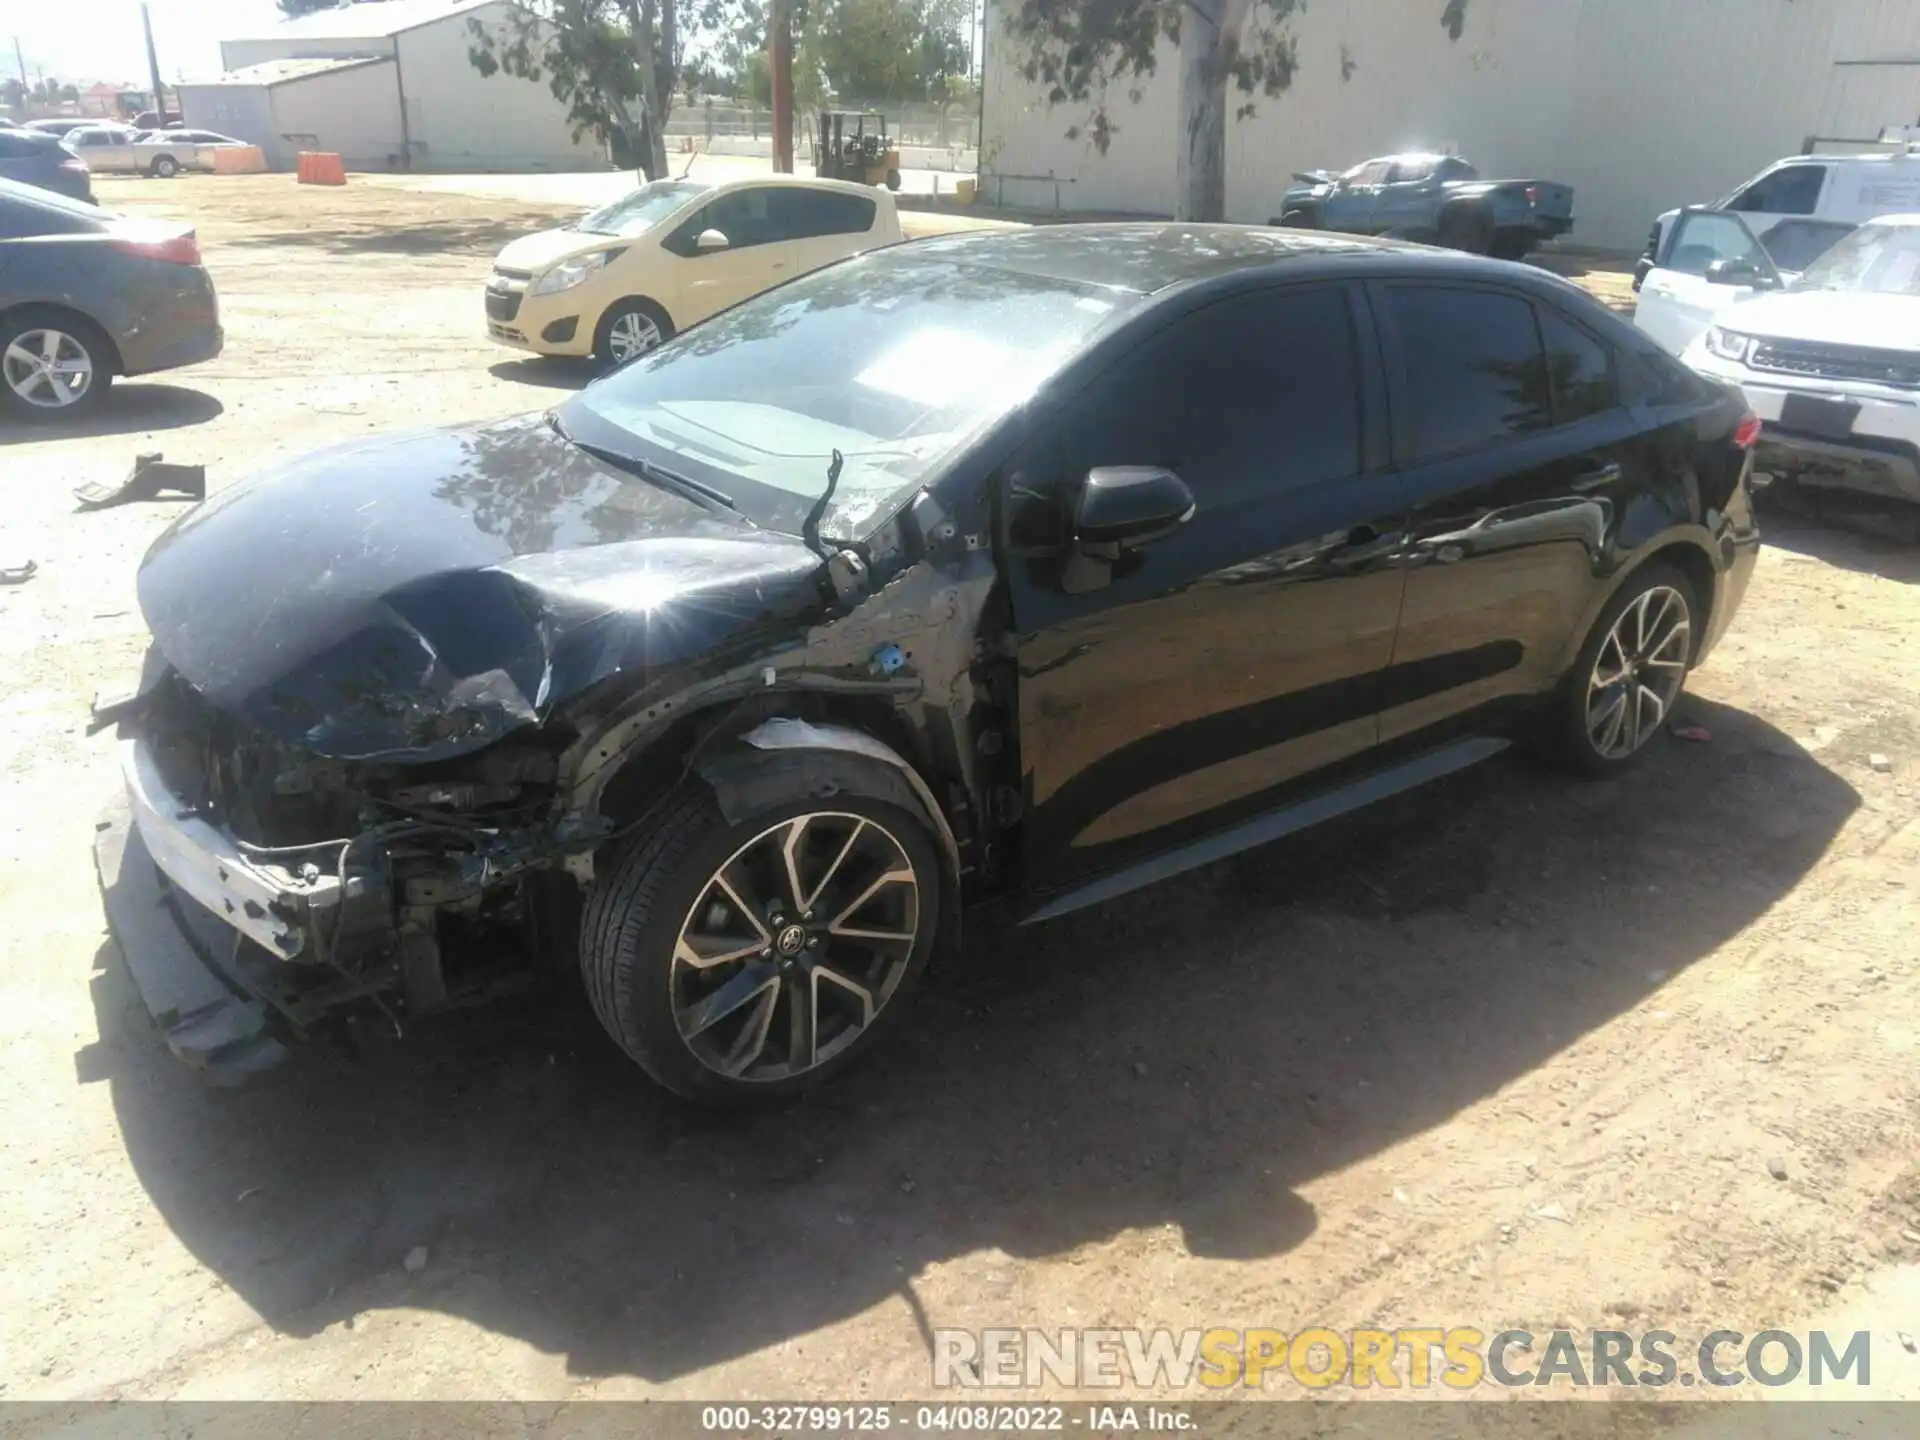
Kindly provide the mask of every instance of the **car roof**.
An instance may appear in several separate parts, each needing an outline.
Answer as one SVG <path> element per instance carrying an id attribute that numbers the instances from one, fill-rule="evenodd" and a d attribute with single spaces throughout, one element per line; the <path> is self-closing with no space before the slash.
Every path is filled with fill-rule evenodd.
<path id="1" fill-rule="evenodd" d="M 877 186 L 830 179 L 775 174 L 754 176 L 715 183 L 708 187 L 708 195 L 718 195 L 735 191 L 776 185 L 856 195 L 870 199 L 884 198 L 891 205 L 892 199 L 891 193 Z"/>
<path id="2" fill-rule="evenodd" d="M 959 263 L 984 266 L 1094 287 L 1149 295 L 1179 285 L 1248 270 L 1268 270 L 1301 277 L 1355 273 L 1356 266 L 1383 272 L 1414 266 L 1432 273 L 1514 280 L 1511 268 L 1501 263 L 1404 242 L 1273 227 L 1189 224 L 1174 222 L 1123 223 L 1045 226 L 957 233 L 909 242 L 914 254 L 945 254 Z"/>
<path id="3" fill-rule="evenodd" d="M 1911 228 L 1920 227 L 1920 213 L 1899 213 L 1895 214 L 1876 215 L 1861 223 L 1860 228 L 1870 225 L 1886 225 Z"/>

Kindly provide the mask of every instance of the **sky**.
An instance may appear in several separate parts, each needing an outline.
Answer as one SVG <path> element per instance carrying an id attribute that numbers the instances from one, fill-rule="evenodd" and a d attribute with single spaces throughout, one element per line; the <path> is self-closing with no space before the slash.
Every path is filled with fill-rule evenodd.
<path id="1" fill-rule="evenodd" d="M 14 47 L 16 38 L 31 82 L 41 71 L 64 80 L 146 81 L 147 71 L 138 0 L 0 0 L 0 74 L 17 74 Z M 280 19 L 274 0 L 148 0 L 162 76 L 166 82 L 220 73 L 218 40 L 268 30 Z"/>

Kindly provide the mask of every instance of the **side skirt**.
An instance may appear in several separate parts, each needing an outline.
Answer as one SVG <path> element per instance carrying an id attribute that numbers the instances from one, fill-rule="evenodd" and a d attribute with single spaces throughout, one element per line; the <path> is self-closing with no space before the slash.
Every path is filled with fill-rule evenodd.
<path id="1" fill-rule="evenodd" d="M 1096 880 L 1054 898 L 1020 921 L 1026 925 L 1048 920 L 1091 906 L 1264 844 L 1417 787 L 1485 760 L 1509 747 L 1508 739 L 1481 737 L 1462 741 L 1424 754 L 1341 787 L 1288 805 Z"/>

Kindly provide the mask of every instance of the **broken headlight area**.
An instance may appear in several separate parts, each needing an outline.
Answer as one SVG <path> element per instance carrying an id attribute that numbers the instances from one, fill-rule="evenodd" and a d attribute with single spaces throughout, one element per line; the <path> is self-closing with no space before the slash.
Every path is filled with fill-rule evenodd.
<path id="1" fill-rule="evenodd" d="M 470 755 L 418 765 L 338 760 L 314 755 L 214 707 L 171 673 L 144 692 L 138 711 L 121 716 L 121 734 L 142 741 L 181 820 L 192 816 L 228 838 L 252 871 L 285 888 L 269 919 L 281 922 L 278 933 L 263 940 L 230 909 L 225 919 L 238 927 L 231 977 L 296 1025 L 306 1027 L 329 1011 L 358 1000 L 415 1014 L 494 997 L 531 979 L 553 948 L 551 892 L 533 880 L 563 858 L 554 836 L 558 733 L 512 738 Z"/>

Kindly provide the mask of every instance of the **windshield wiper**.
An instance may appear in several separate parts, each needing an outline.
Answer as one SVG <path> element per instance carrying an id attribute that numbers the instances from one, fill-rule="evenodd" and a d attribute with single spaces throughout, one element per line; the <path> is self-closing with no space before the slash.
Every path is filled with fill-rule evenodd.
<path id="1" fill-rule="evenodd" d="M 568 430 L 557 411 L 549 411 L 546 417 L 551 428 L 564 439 L 598 460 L 701 503 L 739 514 L 739 506 L 726 491 L 667 469 L 641 457 L 580 440 Z"/>

